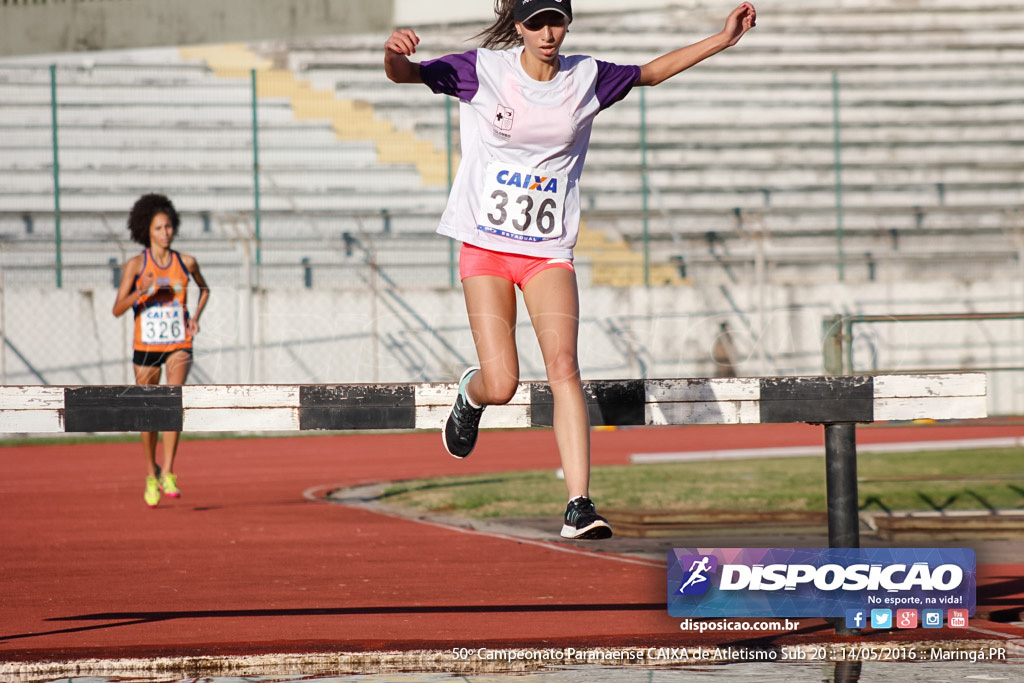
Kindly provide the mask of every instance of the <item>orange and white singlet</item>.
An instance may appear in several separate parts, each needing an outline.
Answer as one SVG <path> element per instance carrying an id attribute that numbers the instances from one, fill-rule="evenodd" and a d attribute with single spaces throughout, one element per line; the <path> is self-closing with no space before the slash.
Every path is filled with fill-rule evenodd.
<path id="1" fill-rule="evenodd" d="M 188 313 L 186 307 L 187 292 L 190 275 L 178 252 L 170 250 L 170 263 L 164 268 L 155 262 L 151 250 L 147 248 L 143 253 L 144 264 L 134 285 L 137 289 L 139 281 L 147 271 L 154 274 L 154 289 L 144 293 L 133 307 L 135 316 L 134 351 L 165 352 L 192 348 L 192 339 L 187 329 Z"/>

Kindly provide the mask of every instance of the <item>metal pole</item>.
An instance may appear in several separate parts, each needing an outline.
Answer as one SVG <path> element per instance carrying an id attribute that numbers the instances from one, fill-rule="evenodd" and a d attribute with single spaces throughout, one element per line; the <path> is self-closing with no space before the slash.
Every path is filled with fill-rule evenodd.
<path id="1" fill-rule="evenodd" d="M 859 548 L 859 519 L 855 424 L 849 423 L 825 424 L 826 472 L 829 546 L 833 548 Z"/>
<path id="2" fill-rule="evenodd" d="M 842 176 L 839 107 L 839 87 L 838 72 L 832 71 L 833 116 L 834 150 L 835 184 L 836 222 L 837 235 L 838 278 L 841 283 L 845 279 L 843 238 L 844 240 Z"/>
<path id="3" fill-rule="evenodd" d="M 52 137 L 53 171 L 54 199 L 55 244 L 56 284 L 58 289 L 62 289 L 62 253 L 60 184 L 57 104 L 56 64 L 50 64 L 51 117 Z"/>
<path id="4" fill-rule="evenodd" d="M 829 548 L 859 548 L 859 516 L 856 465 L 855 424 L 825 424 L 827 508 Z M 847 628 L 844 618 L 829 618 L 837 635 L 857 635 L 859 630 Z"/>
<path id="5" fill-rule="evenodd" d="M 243 285 L 240 292 L 244 298 L 240 307 L 241 314 L 245 318 L 238 327 L 239 331 L 245 338 L 241 342 L 244 347 L 244 367 L 241 381 L 247 384 L 254 383 L 254 367 L 255 351 L 254 340 L 255 334 L 254 299 L 254 289 L 252 285 L 251 258 L 248 240 L 240 239 L 239 244 L 242 253 Z"/>
<path id="6" fill-rule="evenodd" d="M 253 160 L 254 206 L 255 254 L 256 265 L 258 270 L 261 263 L 261 208 L 260 185 L 260 170 L 258 134 L 257 73 L 255 67 L 251 71 L 251 96 L 252 118 Z M 251 287 L 251 280 L 247 284 Z"/>
<path id="7" fill-rule="evenodd" d="M 0 267 L 0 384 L 4 385 L 8 385 L 7 370 L 6 305 L 6 292 L 4 271 Z"/>
<path id="8" fill-rule="evenodd" d="M 453 153 L 452 106 L 450 97 L 445 97 L 446 134 L 447 166 L 447 187 L 450 195 L 453 182 L 453 168 L 454 164 Z M 449 258 L 449 287 L 454 288 L 457 281 L 456 270 L 457 272 L 455 240 L 448 240 Z"/>
<path id="9" fill-rule="evenodd" d="M 768 375 L 766 355 L 767 322 L 765 297 L 767 289 L 765 280 L 764 235 L 764 226 L 763 221 L 753 236 L 755 240 L 755 279 L 757 286 L 758 334 L 758 371 L 760 376 Z"/>
<path id="10" fill-rule="evenodd" d="M 823 350 L 823 364 L 824 374 L 832 376 L 842 374 L 843 358 L 843 338 L 844 328 L 842 315 L 837 314 L 823 318 L 822 324 Z"/>
<path id="11" fill-rule="evenodd" d="M 853 341 L 853 325 L 855 321 L 852 317 L 848 317 L 843 320 L 843 341 L 844 345 L 843 366 L 843 370 L 842 374 L 854 374 Z"/>
<path id="12" fill-rule="evenodd" d="M 862 661 L 838 661 L 834 663 L 833 672 L 833 683 L 857 683 L 861 680 L 862 668 Z M 856 630 L 850 630 L 850 633 L 839 633 L 842 635 L 854 635 L 860 632 Z"/>
<path id="13" fill-rule="evenodd" d="M 640 137 L 641 159 L 642 207 L 643 217 L 642 221 L 643 247 L 643 259 L 644 281 L 645 286 L 650 287 L 650 255 L 649 234 L 648 201 L 647 154 L 646 96 L 645 96 L 646 88 L 640 88 Z"/>

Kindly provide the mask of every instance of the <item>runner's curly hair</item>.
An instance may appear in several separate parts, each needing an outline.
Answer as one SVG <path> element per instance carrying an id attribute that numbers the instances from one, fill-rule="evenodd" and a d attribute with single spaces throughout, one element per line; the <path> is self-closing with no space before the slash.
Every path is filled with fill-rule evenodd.
<path id="1" fill-rule="evenodd" d="M 134 204 L 129 215 L 127 225 L 132 240 L 146 247 L 150 247 L 150 226 L 154 217 L 158 214 L 165 214 L 172 224 L 174 235 L 177 235 L 180 223 L 180 218 L 171 200 L 164 195 L 153 193 L 141 196 Z"/>
<path id="2" fill-rule="evenodd" d="M 495 22 L 475 36 L 474 39 L 482 38 L 482 47 L 497 50 L 510 48 L 523 43 L 523 37 L 516 31 L 514 16 L 515 0 L 495 0 L 494 10 L 496 17 Z"/>

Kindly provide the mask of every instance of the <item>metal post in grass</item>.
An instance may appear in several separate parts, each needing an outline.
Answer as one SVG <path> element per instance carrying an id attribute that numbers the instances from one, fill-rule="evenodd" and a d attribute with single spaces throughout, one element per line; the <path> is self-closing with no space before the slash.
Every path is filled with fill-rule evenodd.
<path id="1" fill-rule="evenodd" d="M 826 488 L 829 548 L 859 548 L 859 519 L 855 424 L 825 424 L 826 457 Z M 854 635 L 860 632 L 846 626 L 844 618 L 829 619 L 838 635 Z"/>
<path id="2" fill-rule="evenodd" d="M 450 195 L 453 182 L 453 168 L 454 164 L 452 116 L 451 97 L 445 97 L 446 137 L 447 181 L 447 188 Z M 448 240 L 449 262 L 449 287 L 454 288 L 457 282 L 456 273 L 456 261 L 455 240 Z"/>
<path id="3" fill-rule="evenodd" d="M 649 234 L 648 201 L 647 154 L 646 98 L 645 96 L 646 88 L 640 88 L 640 139 L 641 161 L 641 193 L 642 207 L 643 260 L 644 282 L 645 286 L 650 287 L 650 255 Z"/>
<path id="4" fill-rule="evenodd" d="M 56 287 L 62 289 L 62 251 L 60 173 L 58 132 L 57 97 L 56 64 L 50 64 L 50 73 L 51 117 L 52 141 L 53 171 L 54 201 Z"/>
<path id="5" fill-rule="evenodd" d="M 859 517 L 856 451 L 856 425 L 851 423 L 825 424 L 827 512 L 829 548 L 859 548 Z M 831 621 L 838 635 L 852 635 L 858 631 L 846 627 L 844 619 L 838 618 Z"/>
<path id="6" fill-rule="evenodd" d="M 253 162 L 254 208 L 255 254 L 256 265 L 258 270 L 261 263 L 261 208 L 260 185 L 260 169 L 258 135 L 258 111 L 257 88 L 257 72 L 254 67 L 251 71 L 251 98 L 252 120 Z M 247 283 L 251 286 L 251 282 Z"/>
<path id="7" fill-rule="evenodd" d="M 826 482 L 828 506 L 828 523 L 829 545 L 833 548 L 859 548 L 859 519 L 855 424 L 849 423 L 825 424 L 826 458 Z"/>
<path id="8" fill-rule="evenodd" d="M 845 278 L 844 265 L 844 251 L 843 242 L 844 236 L 842 172 L 839 103 L 839 85 L 838 72 L 832 71 L 833 142 L 834 150 L 836 223 L 836 229 L 838 268 L 838 278 L 841 283 Z"/>

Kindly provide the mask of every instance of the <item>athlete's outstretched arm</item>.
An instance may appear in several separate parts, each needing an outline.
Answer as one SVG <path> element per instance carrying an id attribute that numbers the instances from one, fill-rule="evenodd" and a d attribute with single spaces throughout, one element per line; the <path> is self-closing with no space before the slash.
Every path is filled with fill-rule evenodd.
<path id="1" fill-rule="evenodd" d="M 422 83 L 419 64 L 409 61 L 408 57 L 414 54 L 420 39 L 412 29 L 396 29 L 385 43 L 385 58 L 384 62 L 386 74 L 391 81 L 398 83 Z"/>
<path id="2" fill-rule="evenodd" d="M 756 25 L 756 11 L 751 3 L 745 1 L 729 15 L 722 31 L 701 41 L 668 53 L 642 66 L 638 85 L 647 86 L 656 85 L 709 57 L 736 44 L 745 33 Z"/>

